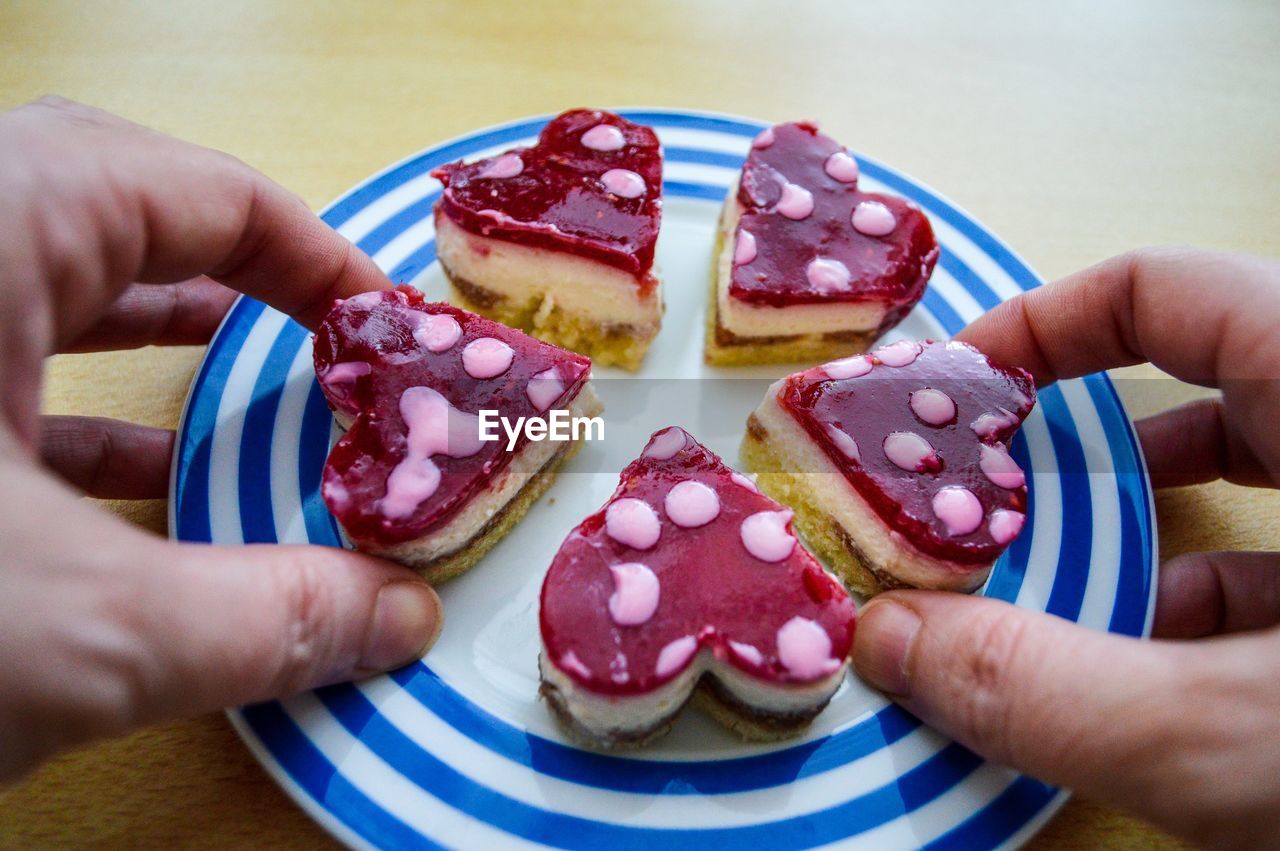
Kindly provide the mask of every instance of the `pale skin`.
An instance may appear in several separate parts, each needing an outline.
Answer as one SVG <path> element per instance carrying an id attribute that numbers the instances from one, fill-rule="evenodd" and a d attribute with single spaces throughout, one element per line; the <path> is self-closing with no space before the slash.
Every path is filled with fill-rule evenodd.
<path id="1" fill-rule="evenodd" d="M 0 480 L 9 494 L 0 521 L 5 561 L 0 576 L 0 781 L 16 778 L 59 750 L 153 722 L 289 693 L 398 666 L 426 651 L 443 621 L 438 598 L 413 572 L 332 548 L 183 546 L 147 534 L 79 499 L 80 493 L 122 499 L 164 496 L 173 432 L 102 419 L 40 416 L 42 362 L 50 353 L 205 342 L 239 290 L 315 326 L 334 299 L 391 285 L 367 258 L 318 220 L 301 201 L 231 157 L 179 142 L 84 106 L 48 99 L 0 117 Z M 996 602 L 952 594 L 896 591 L 876 598 L 862 613 L 853 659 L 860 674 L 930 723 L 991 758 L 1129 810 L 1195 840 L 1220 846 L 1262 846 L 1280 843 L 1280 557 L 1266 553 L 1206 553 L 1172 558 L 1162 569 L 1153 642 L 1109 636 Z M 1280 349 L 1280 263 L 1181 248 L 1133 252 L 1022 296 L 979 319 L 960 335 L 1000 360 L 1026 366 L 1041 383 L 1149 360 L 1179 378 L 1222 388 L 1221 398 L 1176 409 L 1140 423 L 1139 433 L 1158 487 L 1221 479 L 1273 487 L 1280 473 Z"/>
<path id="2" fill-rule="evenodd" d="M 1221 847 L 1273 847 L 1280 843 L 1280 589 L 1280 553 L 1212 552 L 1181 555 L 1162 564 L 1152 642 L 1107 635 L 999 602 L 937 592 L 894 592 L 878 596 L 863 610 L 852 657 L 860 675 L 935 727 L 994 760 L 1137 814 L 1202 844 Z M 1007 302 L 971 324 L 960 336 L 997 359 L 1027 367 L 1041 383 L 1147 361 L 1184 380 L 1222 389 L 1219 397 L 1178 407 L 1138 423 L 1139 435 L 1157 488 L 1222 480 L 1272 488 L 1280 479 L 1280 262 L 1183 248 L 1141 250 L 1118 257 Z"/>
<path id="3" fill-rule="evenodd" d="M 93 109 L 59 100 L 46 100 L 0 115 L 0 358 L 0 477 L 6 496 L 0 518 L 0 648 L 0 781 L 12 780 L 58 750 L 158 721 L 280 695 L 401 665 L 427 648 L 442 622 L 438 597 L 417 575 L 400 566 L 330 548 L 182 546 L 146 533 L 80 499 L 78 494 L 120 498 L 164 497 L 173 432 L 109 420 L 39 416 L 43 358 L 53 353 L 207 341 L 238 289 L 315 326 L 336 298 L 391 285 L 370 260 L 320 221 L 302 201 L 229 156 L 180 142 Z M 126 391 L 129 375 L 103 375 L 103 383 Z"/>

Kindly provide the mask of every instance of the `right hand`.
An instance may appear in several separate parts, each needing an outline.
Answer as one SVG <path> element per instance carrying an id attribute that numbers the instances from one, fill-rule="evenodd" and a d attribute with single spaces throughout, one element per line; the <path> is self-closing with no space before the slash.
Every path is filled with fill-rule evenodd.
<path id="1" fill-rule="evenodd" d="M 1152 642 L 1099 633 L 1051 616 L 1019 609 L 998 601 L 937 592 L 897 591 L 879 595 L 864 609 L 855 638 L 853 661 L 862 677 L 931 725 L 993 760 L 1130 811 L 1203 844 L 1240 848 L 1280 846 L 1280 607 L 1280 553 L 1212 552 L 1176 556 L 1161 567 Z M 1172 248 L 1134 252 L 1019 296 L 978 319 L 958 336 L 998 360 L 1030 369 L 1039 384 L 1147 361 L 1185 381 L 1221 388 L 1220 398 L 1186 404 L 1138 423 L 1138 431 L 1155 487 L 1187 485 L 1221 478 L 1244 485 L 1275 487 L 1280 480 L 1280 263 L 1251 257 Z"/>

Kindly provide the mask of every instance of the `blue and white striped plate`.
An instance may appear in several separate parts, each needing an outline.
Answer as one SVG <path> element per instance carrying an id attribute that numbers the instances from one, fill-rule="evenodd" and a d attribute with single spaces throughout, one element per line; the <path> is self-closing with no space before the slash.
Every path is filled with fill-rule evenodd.
<path id="1" fill-rule="evenodd" d="M 639 379 L 706 379 L 700 382 L 602 380 L 607 439 L 588 445 L 522 523 L 474 571 L 442 588 L 449 622 L 426 659 L 389 675 L 232 712 L 233 721 L 268 771 L 324 826 L 352 846 L 453 846 L 486 849 L 533 844 L 586 847 L 794 847 L 837 843 L 877 849 L 922 846 L 993 847 L 1023 842 L 1063 801 L 1064 793 L 989 763 L 926 728 L 851 677 L 805 737 L 780 745 L 744 745 L 696 712 L 686 713 L 670 736 L 644 752 L 618 756 L 582 751 L 563 740 L 537 697 L 537 589 L 564 534 L 608 497 L 619 471 L 655 429 L 677 422 L 733 463 L 744 420 L 763 392 L 763 382 L 726 379 L 781 374 L 776 370 L 719 371 L 701 364 L 701 342 L 713 233 L 719 205 L 761 123 L 701 113 L 645 110 L 623 113 L 656 129 L 666 150 L 665 214 L 659 252 L 667 304 L 665 323 Z M 317 491 L 321 468 L 336 430 L 312 372 L 310 340 L 304 329 L 257 302 L 243 298 L 231 309 L 195 378 L 182 421 L 171 495 L 171 532 L 182 541 L 283 542 L 342 545 Z M 1149 630 L 1155 569 L 1154 521 L 1148 482 L 1131 426 L 1107 378 L 1096 376 L 1048 387 L 1013 448 L 1032 477 L 1027 528 L 998 565 L 984 593 L 1105 630 L 1137 635 Z M 368 253 L 392 276 L 443 298 L 430 213 L 441 187 L 427 173 L 437 165 L 530 142 L 547 119 L 536 118 L 481 131 L 420 153 L 367 180 L 328 209 L 323 217 Z M 945 337 L 1002 300 L 1040 283 L 1034 273 L 990 232 L 930 189 L 872 160 L 860 156 L 863 185 L 908 196 L 928 213 L 943 249 L 923 302 L 893 336 Z M 673 405 L 676 386 L 689 401 Z"/>

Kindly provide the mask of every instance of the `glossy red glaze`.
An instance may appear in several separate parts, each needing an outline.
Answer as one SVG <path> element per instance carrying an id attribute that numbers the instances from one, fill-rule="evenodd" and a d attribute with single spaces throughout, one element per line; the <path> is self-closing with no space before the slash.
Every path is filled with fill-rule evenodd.
<path id="1" fill-rule="evenodd" d="M 881 330 L 899 322 L 920 299 L 940 252 L 928 220 L 920 210 L 899 197 L 859 191 L 856 182 L 843 182 L 830 176 L 823 167 L 831 154 L 846 150 L 807 122 L 782 124 L 773 128 L 774 141 L 766 147 L 752 147 L 744 164 L 737 199 L 743 209 L 738 229 L 750 232 L 756 241 L 756 256 L 749 263 L 733 266 L 730 295 L 749 303 L 779 307 L 800 304 L 838 302 L 886 302 L 890 308 Z M 897 220 L 893 231 L 884 236 L 869 236 L 854 229 L 851 217 L 856 206 L 865 200 L 883 203 Z M 819 291 L 808 281 L 807 266 L 817 258 L 839 261 L 850 271 L 850 287 L 837 291 Z M 806 217 L 795 221 L 777 210 L 785 184 L 790 182 L 812 193 L 814 211 Z"/>
<path id="2" fill-rule="evenodd" d="M 1007 489 L 994 484 L 980 468 L 980 443 L 1007 445 L 1035 404 L 1034 381 L 1025 370 L 997 365 L 973 347 L 953 341 L 922 343 L 923 352 L 909 365 L 896 367 L 878 363 L 863 376 L 835 381 L 819 366 L 787 377 L 778 395 L 778 403 L 793 416 L 885 523 L 915 548 L 937 558 L 974 566 L 990 563 L 1007 547 L 993 540 L 986 522 L 994 510 L 1002 508 L 1026 513 L 1027 487 Z M 966 487 L 978 497 L 986 520 L 970 535 L 951 536 L 934 512 L 931 500 L 940 488 L 955 485 Z M 908 472 L 889 460 L 882 445 L 891 432 L 910 432 L 927 440 L 938 456 L 921 472 Z M 955 402 L 956 416 L 951 422 L 938 426 L 927 424 L 912 411 L 910 393 L 927 387 L 943 391 Z M 981 439 L 971 426 L 982 414 L 997 413 L 1002 407 L 1014 415 L 987 437 Z M 830 436 L 828 424 L 842 430 L 856 441 L 861 461 L 851 460 Z"/>
<path id="3" fill-rule="evenodd" d="M 658 655 L 671 642 L 688 635 L 742 672 L 770 684 L 796 682 L 778 659 L 776 634 L 793 616 L 812 619 L 829 635 L 834 659 L 843 659 L 850 650 L 855 624 L 855 605 L 841 584 L 823 569 L 798 541 L 787 558 L 770 564 L 750 555 L 741 540 L 740 525 L 745 518 L 759 512 L 783 510 L 778 503 L 733 479 L 734 474 L 721 460 L 682 431 L 686 446 L 666 461 L 642 456 L 625 468 L 610 503 L 622 498 L 639 498 L 655 510 L 662 529 L 656 546 L 642 551 L 620 543 L 605 532 L 605 506 L 570 533 L 555 557 L 542 587 L 540 621 L 543 648 L 549 660 L 582 686 L 603 694 L 631 695 L 649 692 L 679 675 L 687 663 L 661 677 L 656 671 Z M 648 621 L 636 626 L 618 626 L 609 614 L 608 601 L 615 588 L 610 566 L 628 562 L 643 562 L 657 577 L 661 588 L 657 609 Z M 717 492 L 721 513 L 704 526 L 686 529 L 673 523 L 664 510 L 665 495 L 677 484 L 689 480 L 700 482 Z M 755 647 L 762 654 L 758 665 L 731 650 L 730 641 Z M 560 662 L 570 650 L 591 674 L 565 668 Z M 626 680 L 617 680 L 619 655 L 625 659 Z"/>
<path id="4" fill-rule="evenodd" d="M 651 271 L 661 215 L 662 157 L 659 141 L 653 130 L 605 111 L 578 109 L 562 113 L 545 126 L 535 147 L 513 149 L 524 165 L 519 174 L 509 177 L 481 176 L 498 157 L 471 163 L 453 163 L 431 172 L 447 185 L 436 210 L 469 232 L 521 244 L 588 257 L 635 275 L 642 286 L 652 286 Z M 624 198 L 607 190 L 602 176 L 615 168 L 637 173 L 646 184 L 643 196 Z M 617 151 L 599 151 L 582 144 L 582 135 L 601 123 L 620 129 L 624 143 Z"/>
<path id="5" fill-rule="evenodd" d="M 522 434 L 513 452 L 506 451 L 506 439 L 484 443 L 478 454 L 456 459 L 443 454 L 430 456 L 442 473 L 438 488 L 408 517 L 392 520 L 379 512 L 379 503 L 386 492 L 388 475 L 406 456 L 406 426 L 400 415 L 399 399 L 407 388 L 425 386 L 437 391 L 455 407 L 470 414 L 489 408 L 514 422 L 517 417 L 540 417 L 526 394 L 529 378 L 554 366 L 559 370 L 566 389 L 552 407 L 566 407 L 590 377 L 590 359 L 532 338 L 507 326 L 442 303 L 428 303 L 418 291 L 403 285 L 395 290 L 368 293 L 337 303 L 315 333 L 314 367 L 331 408 L 356 419 L 333 448 L 324 467 L 321 492 L 329 509 L 354 541 L 390 545 L 421 537 L 451 518 L 463 505 L 484 491 L 527 441 Z M 471 340 L 484 337 L 498 338 L 515 352 L 511 368 L 493 379 L 475 379 L 463 368 L 462 351 Z M 417 314 L 446 314 L 461 326 L 461 337 L 447 350 L 431 353 L 414 339 Z M 369 364 L 369 373 L 344 380 L 334 380 L 333 365 Z"/>

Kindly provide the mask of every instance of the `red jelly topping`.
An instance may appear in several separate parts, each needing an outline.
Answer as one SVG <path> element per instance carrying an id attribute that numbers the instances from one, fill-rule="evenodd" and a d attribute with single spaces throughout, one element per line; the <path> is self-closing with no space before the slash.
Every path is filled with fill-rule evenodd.
<path id="1" fill-rule="evenodd" d="M 776 399 L 794 417 L 890 528 L 921 552 L 959 564 L 985 565 L 997 558 L 1020 529 L 1028 501 L 1024 475 L 1007 453 L 1007 444 L 1036 403 L 1033 379 L 1025 370 L 997 365 L 976 349 L 962 342 L 898 342 L 875 351 L 794 374 L 785 379 Z"/>
<path id="2" fill-rule="evenodd" d="M 470 232 L 526 245 L 582 255 L 638 276 L 643 287 L 653 285 L 648 273 L 652 267 L 661 214 L 662 158 L 660 143 L 652 130 L 605 111 L 578 109 L 560 114 L 545 126 L 535 147 L 517 149 L 492 159 L 447 165 L 431 173 L 447 185 L 436 210 Z"/>
<path id="3" fill-rule="evenodd" d="M 314 351 L 315 369 L 331 409 L 355 418 L 350 428 L 332 449 L 324 469 L 321 492 L 327 506 L 354 541 L 387 546 L 417 538 L 446 522 L 499 476 L 526 441 L 523 430 L 513 451 L 507 452 L 504 432 L 499 441 L 479 442 L 477 411 L 493 410 L 514 423 L 518 417 L 542 418 L 545 410 L 567 406 L 589 378 L 590 359 L 537 340 L 501 324 L 442 303 L 427 303 L 419 291 L 403 286 L 395 290 L 367 293 L 337 303 L 316 332 Z"/>
<path id="4" fill-rule="evenodd" d="M 654 434 L 642 455 L 621 472 L 620 484 L 607 505 L 571 532 L 555 557 L 542 588 L 540 621 L 543 646 L 549 660 L 579 684 L 598 693 L 621 695 L 645 693 L 680 675 L 701 649 L 709 649 L 716 658 L 757 679 L 777 684 L 813 681 L 838 670 L 852 643 L 856 608 L 844 588 L 794 538 L 789 513 L 676 426 Z"/>
<path id="5" fill-rule="evenodd" d="M 884 301 L 891 306 L 881 331 L 897 323 L 920 299 L 940 253 L 930 225 L 922 211 L 902 198 L 859 191 L 855 165 L 842 147 L 807 122 L 777 125 L 752 147 L 743 168 L 737 199 L 743 208 L 736 237 L 744 232 L 754 239 L 755 251 L 744 250 L 732 270 L 730 295 L 743 301 L 777 307 L 811 303 Z M 855 223 L 855 210 L 864 205 Z"/>

